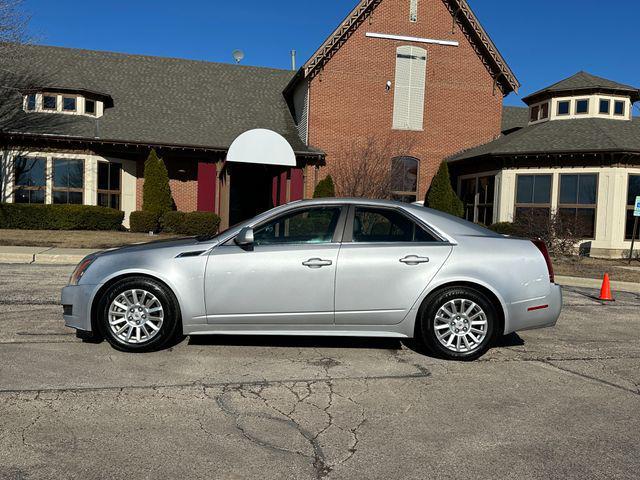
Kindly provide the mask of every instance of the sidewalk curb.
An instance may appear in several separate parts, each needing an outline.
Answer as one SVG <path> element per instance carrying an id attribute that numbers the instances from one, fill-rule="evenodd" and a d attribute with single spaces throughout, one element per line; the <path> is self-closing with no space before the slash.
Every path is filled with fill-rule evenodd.
<path id="1" fill-rule="evenodd" d="M 73 265 L 79 263 L 85 256 L 99 250 L 93 249 L 69 249 L 50 247 L 32 247 L 10 246 L 2 246 L 0 249 L 0 263 L 17 264 L 64 264 Z"/>
<path id="2" fill-rule="evenodd" d="M 600 289 L 602 283 L 602 279 L 595 279 L 578 277 L 562 276 L 556 275 L 555 277 L 556 283 L 562 286 L 566 286 L 597 289 Z M 615 290 L 633 293 L 640 293 L 640 283 L 616 281 L 612 281 L 611 284 L 612 289 Z"/>

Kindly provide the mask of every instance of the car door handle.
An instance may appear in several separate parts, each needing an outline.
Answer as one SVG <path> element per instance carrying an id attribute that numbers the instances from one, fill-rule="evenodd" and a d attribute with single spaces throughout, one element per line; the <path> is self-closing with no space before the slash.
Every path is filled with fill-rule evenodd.
<path id="1" fill-rule="evenodd" d="M 310 268 L 320 268 L 324 266 L 328 266 L 332 265 L 332 261 L 319 258 L 312 258 L 308 260 L 303 262 L 302 261 L 302 265 Z"/>
<path id="2" fill-rule="evenodd" d="M 422 257 L 414 255 L 409 255 L 405 257 L 398 260 L 404 264 L 411 265 L 416 265 L 429 262 L 429 258 L 427 257 Z"/>

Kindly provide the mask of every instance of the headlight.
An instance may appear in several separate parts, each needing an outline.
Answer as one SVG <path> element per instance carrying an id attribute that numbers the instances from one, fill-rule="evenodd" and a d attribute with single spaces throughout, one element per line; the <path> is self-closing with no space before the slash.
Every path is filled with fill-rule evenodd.
<path id="1" fill-rule="evenodd" d="M 90 265 L 94 262 L 98 255 L 93 254 L 84 258 L 76 267 L 69 280 L 69 285 L 77 285 L 80 280 Z"/>

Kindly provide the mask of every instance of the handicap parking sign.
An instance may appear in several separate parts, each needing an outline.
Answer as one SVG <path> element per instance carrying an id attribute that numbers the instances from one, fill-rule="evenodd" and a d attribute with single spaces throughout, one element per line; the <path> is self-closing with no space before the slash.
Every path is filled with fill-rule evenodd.
<path id="1" fill-rule="evenodd" d="M 635 200 L 635 203 L 634 216 L 639 217 L 640 217 L 640 196 L 637 196 Z"/>

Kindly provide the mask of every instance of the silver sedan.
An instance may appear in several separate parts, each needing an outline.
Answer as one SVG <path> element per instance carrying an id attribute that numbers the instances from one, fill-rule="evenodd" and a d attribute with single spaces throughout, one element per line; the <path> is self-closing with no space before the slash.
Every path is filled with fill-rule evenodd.
<path id="1" fill-rule="evenodd" d="M 182 239 L 130 246 L 89 255 L 78 265 L 62 295 L 65 323 L 86 336 L 102 336 L 117 349 L 131 352 L 159 349 L 178 335 L 222 334 L 395 337 L 420 339 L 436 355 L 450 359 L 469 360 L 481 356 L 499 336 L 513 331 L 554 326 L 562 306 L 561 288 L 554 283 L 551 262 L 544 243 L 502 236 L 476 225 L 425 207 L 394 202 L 356 199 L 321 199 L 295 202 L 273 209 L 214 237 Z"/>

